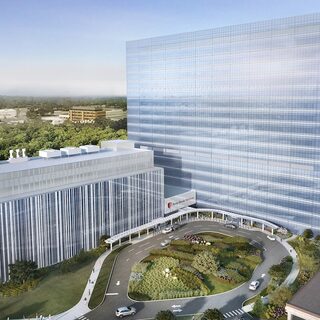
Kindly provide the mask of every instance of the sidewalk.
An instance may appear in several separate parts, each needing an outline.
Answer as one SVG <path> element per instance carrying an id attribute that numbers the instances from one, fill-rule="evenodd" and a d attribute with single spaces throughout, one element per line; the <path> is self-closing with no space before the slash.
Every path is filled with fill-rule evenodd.
<path id="1" fill-rule="evenodd" d="M 282 284 L 282 286 L 288 286 L 292 284 L 296 279 L 299 273 L 299 269 L 298 256 L 296 251 L 295 250 L 288 242 L 295 239 L 297 236 L 298 235 L 293 235 L 293 236 L 283 241 L 282 242 L 282 243 L 289 253 L 293 260 L 293 263 L 292 268 L 290 273 L 287 277 Z"/>

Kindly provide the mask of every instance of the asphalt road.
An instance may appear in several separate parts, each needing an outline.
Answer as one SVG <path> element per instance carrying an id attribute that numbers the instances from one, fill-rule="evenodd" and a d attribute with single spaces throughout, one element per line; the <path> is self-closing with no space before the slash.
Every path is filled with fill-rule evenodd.
<path id="1" fill-rule="evenodd" d="M 137 315 L 125 318 L 138 320 L 147 319 L 152 319 L 158 311 L 169 309 L 178 315 L 185 315 L 199 313 L 204 311 L 209 308 L 218 308 L 223 312 L 226 318 L 231 320 L 237 315 L 242 313 L 241 309 L 243 301 L 257 294 L 267 286 L 269 280 L 268 271 L 271 266 L 280 262 L 282 258 L 289 254 L 286 250 L 278 241 L 270 241 L 264 233 L 242 229 L 231 230 L 219 224 L 208 221 L 196 221 L 187 224 L 175 231 L 168 234 L 159 234 L 132 245 L 121 251 L 115 264 L 114 269 L 107 292 L 106 298 L 102 305 L 86 315 L 86 318 L 90 320 L 108 320 L 117 319 L 115 316 L 115 310 L 121 306 L 134 306 L 137 310 Z M 140 261 L 147 256 L 152 248 L 160 248 L 160 243 L 164 240 L 170 237 L 177 238 L 183 238 L 184 234 L 189 232 L 196 233 L 206 231 L 220 232 L 229 235 L 236 235 L 243 236 L 253 241 L 251 244 L 264 248 L 263 254 L 264 258 L 263 262 L 256 268 L 250 281 L 230 291 L 223 293 L 210 296 L 167 300 L 139 302 L 131 300 L 128 296 L 127 291 L 129 278 L 133 264 Z M 248 283 L 254 280 L 259 280 L 261 284 L 258 290 L 253 292 L 248 289 Z"/>

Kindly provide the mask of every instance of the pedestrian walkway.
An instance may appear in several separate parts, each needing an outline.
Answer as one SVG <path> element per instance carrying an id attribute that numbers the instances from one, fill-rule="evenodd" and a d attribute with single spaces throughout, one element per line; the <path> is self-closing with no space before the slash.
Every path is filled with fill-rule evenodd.
<path id="1" fill-rule="evenodd" d="M 287 277 L 282 284 L 284 286 L 288 286 L 292 284 L 296 279 L 299 273 L 299 265 L 297 252 L 295 250 L 288 242 L 295 239 L 297 236 L 295 235 L 283 241 L 282 242 L 282 243 L 289 253 L 293 260 L 293 263 L 292 268 L 290 273 Z"/>
<path id="2" fill-rule="evenodd" d="M 223 316 L 225 316 L 223 317 L 227 319 L 232 317 L 239 316 L 245 313 L 243 310 L 243 309 L 240 308 L 238 309 L 224 313 Z"/>
<path id="3" fill-rule="evenodd" d="M 96 261 L 93 268 L 90 276 L 81 298 L 79 302 L 74 306 L 70 309 L 60 314 L 55 315 L 50 317 L 53 320 L 72 320 L 77 319 L 84 320 L 88 319 L 83 316 L 84 315 L 92 310 L 88 306 L 89 301 L 100 272 L 102 266 L 104 261 L 111 252 L 111 250 L 108 250 L 101 255 Z"/>

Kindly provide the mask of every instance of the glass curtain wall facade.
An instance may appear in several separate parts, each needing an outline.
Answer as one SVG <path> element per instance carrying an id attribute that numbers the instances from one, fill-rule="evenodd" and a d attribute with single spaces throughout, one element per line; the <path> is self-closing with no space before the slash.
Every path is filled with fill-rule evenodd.
<path id="1" fill-rule="evenodd" d="M 199 207 L 211 207 L 254 216 L 273 221 L 296 230 L 310 227 L 320 231 L 320 90 L 320 14 L 302 16 L 241 25 L 128 42 L 127 53 L 128 136 L 139 145 L 155 150 L 155 164 L 164 167 L 166 184 L 195 189 L 197 193 L 197 203 Z"/>
<path id="2" fill-rule="evenodd" d="M 163 169 L 155 168 L 137 174 L 80 186 L 8 201 L 0 203 L 0 282 L 8 281 L 8 265 L 18 260 L 31 260 L 36 262 L 39 267 L 45 267 L 62 261 L 71 257 L 80 252 L 81 249 L 88 250 L 98 246 L 100 237 L 105 234 L 111 236 L 139 226 L 158 218 L 163 217 Z"/>

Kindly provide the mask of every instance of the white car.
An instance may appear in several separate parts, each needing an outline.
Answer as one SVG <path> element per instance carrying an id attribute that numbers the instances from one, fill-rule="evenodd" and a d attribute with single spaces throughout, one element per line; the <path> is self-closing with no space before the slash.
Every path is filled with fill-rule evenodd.
<path id="1" fill-rule="evenodd" d="M 276 237 L 272 235 L 268 235 L 267 238 L 272 241 L 275 241 L 276 239 Z"/>
<path id="2" fill-rule="evenodd" d="M 173 231 L 171 225 L 170 227 L 166 227 L 166 228 L 162 230 L 162 234 L 166 234 L 172 232 Z"/>
<path id="3" fill-rule="evenodd" d="M 165 247 L 170 244 L 171 241 L 169 240 L 163 240 L 165 241 L 161 242 L 161 247 Z"/>
<path id="4" fill-rule="evenodd" d="M 227 223 L 226 225 L 225 223 L 225 227 L 231 229 L 237 229 L 237 226 L 236 225 L 231 223 Z"/>
<path id="5" fill-rule="evenodd" d="M 259 287 L 260 283 L 259 281 L 255 281 L 251 282 L 249 286 L 249 290 L 255 291 Z"/>
<path id="6" fill-rule="evenodd" d="M 121 307 L 117 309 L 115 315 L 116 313 L 116 316 L 121 318 L 125 316 L 135 315 L 136 313 L 136 309 L 133 307 Z"/>

